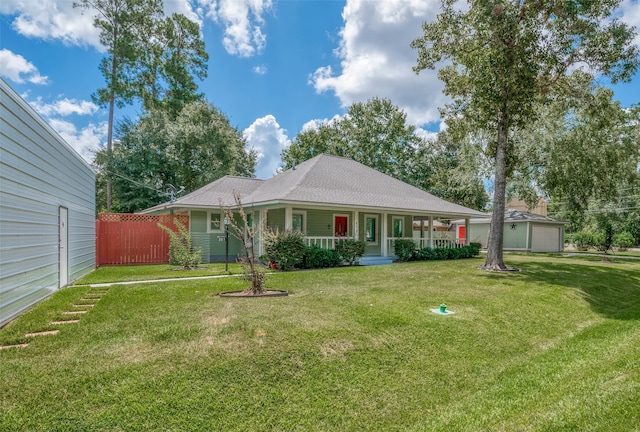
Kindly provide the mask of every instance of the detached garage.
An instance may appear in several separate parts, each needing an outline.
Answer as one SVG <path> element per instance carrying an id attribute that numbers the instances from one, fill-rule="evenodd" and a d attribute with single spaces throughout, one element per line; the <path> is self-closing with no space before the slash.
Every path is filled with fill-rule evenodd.
<path id="1" fill-rule="evenodd" d="M 45 297 L 95 269 L 95 173 L 91 166 L 46 123 L 4 80 L 0 79 L 0 326 Z"/>
<path id="2" fill-rule="evenodd" d="M 556 220 L 548 217 L 520 210 L 508 209 L 505 213 L 504 236 L 503 250 L 534 252 L 562 252 L 564 245 L 564 228 L 565 222 Z M 481 243 L 483 248 L 487 247 L 490 218 L 486 219 L 471 219 L 469 226 L 469 241 Z M 459 224 L 455 232 L 460 232 L 464 225 Z"/>

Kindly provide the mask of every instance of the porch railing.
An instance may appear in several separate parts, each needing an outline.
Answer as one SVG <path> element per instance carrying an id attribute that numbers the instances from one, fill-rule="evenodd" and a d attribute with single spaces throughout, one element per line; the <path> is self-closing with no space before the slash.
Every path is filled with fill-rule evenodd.
<path id="1" fill-rule="evenodd" d="M 307 246 L 313 246 L 315 245 L 327 249 L 334 249 L 337 242 L 350 239 L 352 237 L 346 237 L 338 236 L 340 237 L 332 236 L 314 236 L 312 237 L 304 237 L 304 240 Z"/>
<path id="2" fill-rule="evenodd" d="M 397 237 L 393 238 L 387 238 L 387 249 L 389 254 L 394 254 L 395 248 L 395 242 L 398 240 L 409 240 L 415 243 L 417 248 L 425 248 L 430 246 L 429 238 Z M 461 247 L 465 245 L 465 240 L 447 236 L 447 237 L 434 238 L 432 242 L 434 248 L 457 248 Z"/>

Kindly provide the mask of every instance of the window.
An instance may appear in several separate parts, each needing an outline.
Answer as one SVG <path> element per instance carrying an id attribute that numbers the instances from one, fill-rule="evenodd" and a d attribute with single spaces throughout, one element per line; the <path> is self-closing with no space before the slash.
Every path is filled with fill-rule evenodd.
<path id="1" fill-rule="evenodd" d="M 209 214 L 208 221 L 208 232 L 220 232 L 224 230 L 223 221 L 222 223 L 223 219 L 221 213 L 210 212 Z"/>
<path id="2" fill-rule="evenodd" d="M 370 244 L 377 244 L 377 216 L 365 216 L 365 226 L 366 232 L 365 234 L 366 242 Z"/>
<path id="3" fill-rule="evenodd" d="M 305 220 L 306 212 L 300 211 L 294 211 L 292 215 L 292 230 L 301 232 L 305 233 Z"/>
<path id="4" fill-rule="evenodd" d="M 393 220 L 393 237 L 398 238 L 402 238 L 403 236 L 404 231 L 403 230 L 403 226 L 404 218 L 400 217 L 394 217 Z"/>

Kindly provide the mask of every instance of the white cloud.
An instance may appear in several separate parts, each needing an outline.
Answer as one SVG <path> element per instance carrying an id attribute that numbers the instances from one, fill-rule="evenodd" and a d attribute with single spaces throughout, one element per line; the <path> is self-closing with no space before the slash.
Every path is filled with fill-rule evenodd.
<path id="1" fill-rule="evenodd" d="M 95 153 L 100 147 L 102 143 L 106 142 L 107 134 L 107 122 L 97 124 L 90 123 L 79 130 L 74 124 L 64 120 L 58 119 L 46 119 L 51 126 L 66 142 L 88 162 L 92 163 Z"/>
<path id="2" fill-rule="evenodd" d="M 17 83 L 22 83 L 29 82 L 35 84 L 47 84 L 48 78 L 49 77 L 40 75 L 36 67 L 22 56 L 14 53 L 6 49 L 0 49 L 0 75 L 5 77 Z"/>
<path id="3" fill-rule="evenodd" d="M 623 0 L 620 6 L 619 11 L 621 15 L 620 18 L 625 23 L 636 27 L 636 37 L 634 41 L 636 45 L 640 46 L 640 2 L 637 0 Z"/>
<path id="4" fill-rule="evenodd" d="M 258 65 L 253 68 L 254 73 L 258 74 L 259 75 L 264 75 L 267 73 L 268 69 L 266 65 Z"/>
<path id="5" fill-rule="evenodd" d="M 93 114 L 98 111 L 99 107 L 92 102 L 88 101 L 64 98 L 49 104 L 43 102 L 39 96 L 35 101 L 30 102 L 30 105 L 41 115 L 49 117 L 53 115 L 68 116 L 73 114 L 82 115 L 88 115 Z"/>
<path id="6" fill-rule="evenodd" d="M 273 115 L 267 115 L 263 117 L 255 120 L 248 128 L 242 132 L 250 148 L 253 148 L 258 154 L 256 173 L 257 178 L 267 179 L 273 176 L 276 172 L 280 165 L 280 155 L 283 149 L 289 146 L 291 142 L 286 134 L 286 130 L 280 127 Z"/>
<path id="7" fill-rule="evenodd" d="M 67 45 L 92 46 L 101 51 L 104 50 L 99 41 L 99 30 L 93 26 L 94 12 L 80 8 L 73 8 L 74 1 L 70 0 L 1 0 L 0 5 L 0 14 L 15 16 L 12 25 L 13 29 L 23 36 L 48 40 L 60 40 Z M 202 8 L 193 8 L 190 0 L 164 0 L 164 14 L 181 13 L 201 25 Z"/>
<path id="8" fill-rule="evenodd" d="M 314 130 L 319 128 L 320 126 L 328 124 L 332 124 L 337 121 L 344 117 L 340 115 L 335 115 L 330 119 L 313 119 L 303 124 L 301 131 L 304 132 L 308 130 Z"/>
<path id="9" fill-rule="evenodd" d="M 264 23 L 263 14 L 271 10 L 272 6 L 272 0 L 200 0 L 200 4 L 208 8 L 207 17 L 225 26 L 223 45 L 227 53 L 244 57 L 249 57 L 261 53 L 266 44 L 266 36 L 263 32 L 262 27 Z"/>
<path id="10" fill-rule="evenodd" d="M 17 15 L 12 23 L 12 28 L 24 36 L 45 39 L 58 39 L 69 45 L 91 45 L 99 47 L 99 31 L 93 27 L 93 19 L 90 13 L 83 14 L 81 9 L 73 8 L 73 1 L 65 0 L 3 0 L 0 7 L 0 13 L 10 15 Z"/>
<path id="11" fill-rule="evenodd" d="M 342 14 L 345 24 L 340 33 L 341 41 L 336 53 L 341 61 L 341 70 L 338 74 L 329 66 L 319 68 L 309 78 L 318 93 L 333 91 L 339 99 L 343 107 L 375 97 L 387 98 L 406 112 L 408 123 L 420 125 L 439 120 L 438 107 L 444 105 L 448 99 L 442 94 L 443 85 L 437 78 L 436 71 L 423 71 L 417 76 L 412 70 L 417 58 L 417 51 L 410 48 L 411 41 L 422 35 L 422 22 L 432 20 L 439 10 L 439 2 L 435 0 L 386 0 L 382 2 L 362 0 L 348 0 Z"/>

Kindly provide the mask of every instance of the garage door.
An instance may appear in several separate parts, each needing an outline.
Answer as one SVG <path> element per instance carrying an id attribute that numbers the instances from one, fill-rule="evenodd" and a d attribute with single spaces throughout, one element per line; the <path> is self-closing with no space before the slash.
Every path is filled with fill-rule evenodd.
<path id="1" fill-rule="evenodd" d="M 532 244 L 531 248 L 532 252 L 560 252 L 560 227 L 533 226 L 532 231 Z"/>

